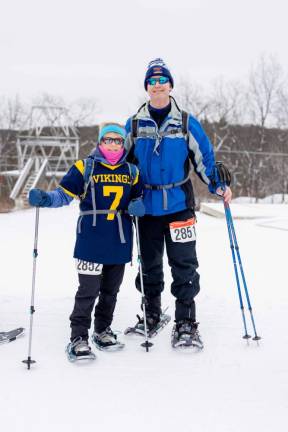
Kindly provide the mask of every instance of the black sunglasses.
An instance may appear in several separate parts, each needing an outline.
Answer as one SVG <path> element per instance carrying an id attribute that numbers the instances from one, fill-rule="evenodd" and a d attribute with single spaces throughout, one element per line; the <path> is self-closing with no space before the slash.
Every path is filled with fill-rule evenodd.
<path id="1" fill-rule="evenodd" d="M 124 139 L 122 138 L 114 138 L 106 137 L 108 138 L 103 137 L 101 141 L 105 144 L 109 144 L 107 145 L 114 143 L 117 145 L 123 145 L 124 143 Z"/>

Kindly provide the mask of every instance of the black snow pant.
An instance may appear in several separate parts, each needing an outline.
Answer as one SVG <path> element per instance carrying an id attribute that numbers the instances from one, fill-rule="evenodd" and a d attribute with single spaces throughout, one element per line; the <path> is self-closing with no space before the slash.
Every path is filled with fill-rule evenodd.
<path id="1" fill-rule="evenodd" d="M 123 279 L 124 274 L 125 264 L 120 264 L 116 265 L 103 265 L 102 275 L 90 275 L 78 274 L 79 282 L 79 286 L 75 298 L 74 308 L 70 317 L 71 337 L 71 341 L 80 336 L 84 339 L 88 339 L 88 331 L 91 325 L 91 316 L 96 298 L 99 297 L 94 314 L 94 329 L 97 333 L 101 333 L 112 323 L 114 310 L 116 305 L 117 297 L 118 292 Z"/>
<path id="2" fill-rule="evenodd" d="M 171 238 L 169 224 L 176 221 L 184 221 L 194 216 L 194 212 L 189 209 L 183 211 L 162 216 L 153 216 L 149 215 L 139 218 L 139 232 L 142 260 L 143 278 L 147 315 L 161 314 L 161 293 L 164 288 L 163 257 L 165 242 L 169 265 L 171 269 L 173 280 L 171 287 L 171 292 L 176 297 L 175 320 L 189 319 L 195 321 L 196 317 L 194 297 L 200 292 L 199 275 L 196 270 L 198 267 L 198 262 L 196 254 L 196 241 L 192 241 L 184 243 L 173 242 Z M 141 290 L 139 273 L 136 278 L 136 286 L 138 290 Z"/>

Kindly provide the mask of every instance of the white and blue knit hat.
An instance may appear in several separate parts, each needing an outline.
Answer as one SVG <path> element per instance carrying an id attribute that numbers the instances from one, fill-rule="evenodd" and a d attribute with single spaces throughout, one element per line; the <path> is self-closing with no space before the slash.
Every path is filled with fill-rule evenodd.
<path id="1" fill-rule="evenodd" d="M 156 75 L 167 77 L 169 80 L 173 89 L 174 83 L 173 78 L 167 66 L 164 61 L 160 58 L 155 58 L 157 59 L 152 60 L 148 65 L 147 71 L 145 76 L 144 85 L 146 91 L 147 89 L 147 80 L 153 76 L 158 76 Z"/>

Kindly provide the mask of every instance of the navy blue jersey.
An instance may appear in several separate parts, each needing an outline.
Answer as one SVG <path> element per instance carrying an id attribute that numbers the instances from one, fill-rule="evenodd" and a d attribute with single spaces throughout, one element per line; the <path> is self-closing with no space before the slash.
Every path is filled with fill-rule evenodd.
<path id="1" fill-rule="evenodd" d="M 74 198 L 80 198 L 80 214 L 77 225 L 77 235 L 74 253 L 75 258 L 102 264 L 122 264 L 131 261 L 132 249 L 132 221 L 126 210 L 130 201 L 141 196 L 143 186 L 140 178 L 138 169 L 122 159 L 118 165 L 110 165 L 97 153 L 94 160 L 94 165 L 90 180 L 85 194 L 84 169 L 84 160 L 78 160 L 61 180 L 60 185 L 64 192 Z"/>

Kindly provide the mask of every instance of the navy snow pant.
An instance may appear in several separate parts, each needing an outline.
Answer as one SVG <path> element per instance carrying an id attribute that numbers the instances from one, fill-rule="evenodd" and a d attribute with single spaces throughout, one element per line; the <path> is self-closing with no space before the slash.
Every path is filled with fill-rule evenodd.
<path id="1" fill-rule="evenodd" d="M 118 292 L 123 279 L 124 274 L 125 264 L 120 264 L 116 265 L 103 265 L 102 275 L 90 275 L 78 274 L 79 282 L 79 286 L 75 298 L 74 308 L 70 317 L 71 337 L 71 341 L 80 335 L 83 339 L 88 339 L 88 331 L 91 325 L 91 315 L 94 307 L 95 301 L 99 295 L 97 304 L 95 308 L 94 317 L 94 328 L 97 333 L 101 333 L 112 323 L 114 310 L 116 305 L 117 297 Z"/>
<path id="2" fill-rule="evenodd" d="M 144 291 L 145 293 L 147 314 L 161 314 L 161 293 L 164 288 L 163 257 L 165 242 L 168 259 L 168 262 L 171 269 L 173 280 L 171 287 L 171 292 L 176 299 L 175 318 L 176 321 L 189 318 L 195 321 L 196 317 L 194 297 L 200 292 L 199 275 L 196 270 L 198 267 L 198 263 L 196 253 L 196 242 L 192 241 L 184 243 L 173 242 L 170 234 L 169 223 L 177 221 L 184 221 L 194 216 L 194 212 L 189 209 L 183 211 L 162 216 L 153 216 L 149 215 L 139 218 L 139 232 L 142 260 Z M 138 290 L 141 290 L 139 273 L 136 278 L 136 286 Z"/>

